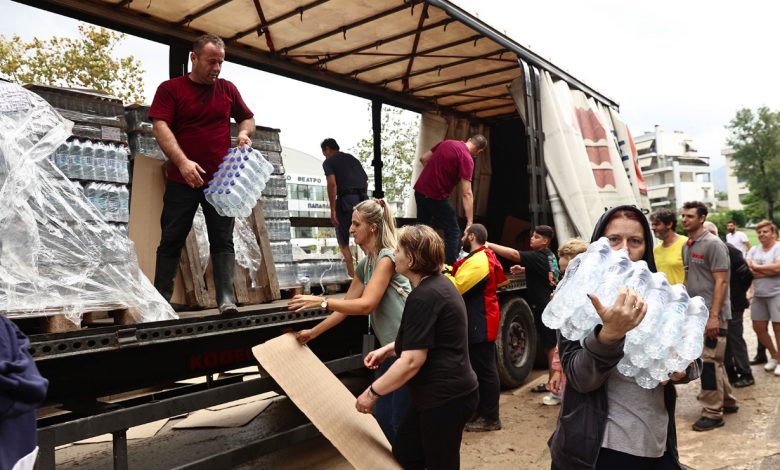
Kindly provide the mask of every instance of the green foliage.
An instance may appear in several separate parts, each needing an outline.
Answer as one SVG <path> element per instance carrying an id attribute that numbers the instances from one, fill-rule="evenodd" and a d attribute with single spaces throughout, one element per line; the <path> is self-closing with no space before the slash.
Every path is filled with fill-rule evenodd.
<path id="1" fill-rule="evenodd" d="M 140 61 L 133 56 L 115 58 L 114 48 L 125 38 L 124 34 L 82 23 L 79 27 L 80 38 L 64 38 L 54 37 L 44 40 L 36 38 L 26 43 L 17 35 L 8 39 L 0 34 L 0 78 L 19 83 L 31 83 L 67 87 L 76 87 L 94 89 L 114 95 L 126 102 L 142 102 L 144 98 L 143 73 Z"/>
<path id="2" fill-rule="evenodd" d="M 744 228 L 747 221 L 746 212 L 739 210 L 731 210 L 726 212 L 712 213 L 708 215 L 707 220 L 714 223 L 718 228 L 719 234 L 723 235 L 727 232 L 726 225 L 729 220 L 733 220 L 738 228 Z"/>
<path id="3" fill-rule="evenodd" d="M 772 218 L 780 191 L 780 113 L 772 111 L 767 107 L 761 107 L 755 113 L 748 108 L 739 109 L 727 127 L 730 133 L 728 143 L 734 150 L 735 172 L 737 176 L 747 182 L 751 197 L 748 210 L 751 214 L 759 207 L 763 208 L 764 217 Z"/>
<path id="4" fill-rule="evenodd" d="M 385 192 L 385 200 L 392 202 L 403 202 L 412 192 L 411 182 L 412 171 L 417 152 L 417 143 L 419 131 L 419 115 L 397 108 L 385 105 L 382 109 L 381 151 L 383 164 L 382 173 L 383 188 Z M 369 136 L 361 140 L 354 151 L 355 155 L 363 164 L 371 178 L 373 168 L 371 164 L 373 157 L 373 133 L 369 131 Z"/>

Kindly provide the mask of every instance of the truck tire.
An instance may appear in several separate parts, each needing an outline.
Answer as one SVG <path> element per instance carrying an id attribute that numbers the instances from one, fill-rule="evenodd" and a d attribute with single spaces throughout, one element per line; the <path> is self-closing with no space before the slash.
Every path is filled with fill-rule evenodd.
<path id="1" fill-rule="evenodd" d="M 519 387 L 525 380 L 533 367 L 537 346 L 537 335 L 532 312 L 525 300 L 519 297 L 506 297 L 502 299 L 498 335 L 496 342 L 497 366 L 502 388 L 506 389 Z"/>

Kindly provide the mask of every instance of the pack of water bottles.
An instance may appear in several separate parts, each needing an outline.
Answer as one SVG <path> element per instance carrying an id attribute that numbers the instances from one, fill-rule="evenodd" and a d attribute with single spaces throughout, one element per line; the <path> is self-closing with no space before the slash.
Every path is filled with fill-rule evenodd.
<path id="1" fill-rule="evenodd" d="M 248 217 L 260 198 L 267 182 L 273 171 L 273 166 L 255 149 L 243 147 L 239 148 L 234 147 L 228 150 L 227 154 L 223 159 L 208 186 L 204 191 L 206 198 L 214 207 L 220 215 L 231 217 Z"/>
<path id="2" fill-rule="evenodd" d="M 689 363 L 700 356 L 703 348 L 704 330 L 709 313 L 701 297 L 690 297 L 683 285 L 670 285 L 663 273 L 652 273 L 644 261 L 631 262 L 625 250 L 612 250 L 606 238 L 602 238 L 589 246 L 588 250 L 570 262 L 565 275 L 542 316 L 543 323 L 550 328 L 560 330 L 561 335 L 570 340 L 579 341 L 592 331 L 594 327 L 602 322 L 586 294 L 594 294 L 605 307 L 613 304 L 621 287 L 631 288 L 643 297 L 648 307 L 645 317 L 637 327 L 627 333 L 624 346 L 624 356 L 618 364 L 618 371 L 628 377 L 633 377 L 638 385 L 649 390 L 669 378 L 671 373 L 685 370 Z"/>
<path id="3" fill-rule="evenodd" d="M 0 206 L 0 312 L 13 319 L 63 313 L 76 323 L 82 313 L 121 306 L 138 311 L 141 321 L 157 321 L 173 319 L 177 316 L 140 269 L 133 244 L 126 236 L 126 227 L 108 223 L 90 198 L 105 200 L 106 211 L 117 214 L 116 219 L 124 218 L 122 201 L 127 199 L 126 188 L 112 185 L 116 190 L 103 187 L 107 183 L 91 183 L 85 187 L 68 179 L 55 167 L 56 152 L 72 134 L 72 122 L 65 119 L 49 104 L 39 96 L 21 87 L 0 81 L 0 198 L 3 202 Z"/>
<path id="4" fill-rule="evenodd" d="M 128 151 L 126 146 L 108 142 L 94 141 L 83 139 L 74 139 L 61 145 L 53 155 L 54 163 L 69 179 L 76 180 L 98 181 L 111 182 L 125 184 L 129 182 Z"/>
<path id="5" fill-rule="evenodd" d="M 130 196 L 128 188 L 123 185 L 118 185 L 103 183 L 92 182 L 87 184 L 84 188 L 85 195 L 101 214 L 104 221 L 117 222 L 128 222 L 129 218 L 129 204 Z"/>

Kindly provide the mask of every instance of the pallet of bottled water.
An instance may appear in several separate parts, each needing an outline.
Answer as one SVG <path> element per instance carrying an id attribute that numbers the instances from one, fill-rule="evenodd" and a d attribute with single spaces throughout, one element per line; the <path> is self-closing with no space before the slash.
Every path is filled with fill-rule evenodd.
<path id="1" fill-rule="evenodd" d="M 215 208 L 220 215 L 231 217 L 248 217 L 260 198 L 274 167 L 267 161 L 259 151 L 247 147 L 237 148 L 230 148 L 228 153 L 223 159 L 208 186 L 204 191 L 206 198 Z"/>
<path id="2" fill-rule="evenodd" d="M 670 285 L 663 273 L 652 273 L 644 261 L 631 262 L 626 250 L 612 250 L 605 237 L 589 245 L 588 250 L 571 261 L 564 277 L 542 316 L 542 320 L 549 328 L 560 330 L 561 335 L 570 340 L 579 341 L 592 331 L 594 327 L 602 322 L 586 294 L 595 294 L 605 307 L 613 304 L 621 287 L 631 288 L 643 297 L 648 307 L 647 313 L 640 324 L 625 335 L 624 356 L 618 364 L 618 371 L 625 376 L 634 378 L 637 384 L 644 388 L 650 389 L 669 379 L 671 373 L 685 370 L 690 363 L 702 354 L 705 326 L 709 313 L 701 297 L 690 298 L 683 284 Z"/>

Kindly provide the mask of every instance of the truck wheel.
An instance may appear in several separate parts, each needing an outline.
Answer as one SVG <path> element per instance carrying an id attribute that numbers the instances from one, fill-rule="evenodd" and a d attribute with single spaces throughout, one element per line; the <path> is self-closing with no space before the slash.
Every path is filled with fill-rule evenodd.
<path id="1" fill-rule="evenodd" d="M 497 359 L 497 366 L 502 388 L 506 389 L 519 387 L 525 380 L 533 366 L 537 345 L 537 335 L 532 312 L 525 300 L 518 297 L 506 299 L 501 304 L 501 309 L 498 336 L 496 343 Z"/>

